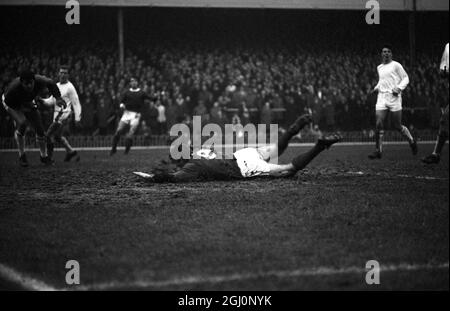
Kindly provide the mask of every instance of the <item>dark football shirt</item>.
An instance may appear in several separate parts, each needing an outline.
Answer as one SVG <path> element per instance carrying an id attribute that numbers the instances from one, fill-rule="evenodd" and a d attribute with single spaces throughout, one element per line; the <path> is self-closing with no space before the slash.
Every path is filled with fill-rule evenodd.
<path id="1" fill-rule="evenodd" d="M 44 91 L 48 89 L 49 93 L 56 98 L 62 97 L 61 96 L 59 89 L 54 81 L 44 76 L 39 75 L 35 75 L 35 81 L 33 90 L 31 92 L 27 92 L 22 86 L 19 78 L 14 79 L 9 85 L 5 93 L 5 104 L 13 109 L 25 109 L 36 108 L 36 104 L 33 104 L 33 100 Z"/>
<path id="2" fill-rule="evenodd" d="M 144 108 L 145 100 L 151 98 L 145 92 L 140 89 L 132 90 L 133 89 L 129 89 L 123 94 L 121 102 L 125 105 L 125 109 L 131 111 L 140 113 L 142 112 Z"/>

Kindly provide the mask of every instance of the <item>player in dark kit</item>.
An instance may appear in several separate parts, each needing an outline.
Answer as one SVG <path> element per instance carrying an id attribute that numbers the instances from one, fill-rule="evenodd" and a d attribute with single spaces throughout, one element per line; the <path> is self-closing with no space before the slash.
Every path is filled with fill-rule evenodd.
<path id="1" fill-rule="evenodd" d="M 118 125 L 116 132 L 113 138 L 112 147 L 109 155 L 114 155 L 117 150 L 117 146 L 121 135 L 129 128 L 125 142 L 125 154 L 128 154 L 132 145 L 132 138 L 136 133 L 140 123 L 142 110 L 144 109 L 145 102 L 151 98 L 144 91 L 139 88 L 137 79 L 131 77 L 130 82 L 130 87 L 123 95 L 121 101 L 120 108 L 123 109 L 123 113 Z"/>
<path id="2" fill-rule="evenodd" d="M 178 171 L 166 171 L 159 168 L 149 174 L 140 172 L 133 172 L 137 175 L 150 182 L 183 182 L 217 180 L 238 180 L 260 176 L 283 177 L 293 176 L 295 173 L 304 168 L 320 153 L 342 139 L 339 134 L 335 134 L 319 138 L 315 146 L 309 151 L 294 158 L 291 163 L 282 165 L 270 163 L 267 161 L 279 157 L 287 147 L 290 139 L 294 136 L 303 128 L 311 122 L 311 118 L 308 114 L 298 118 L 295 122 L 279 140 L 277 145 L 254 148 L 246 148 L 239 150 L 233 154 L 234 159 L 217 159 L 213 151 L 209 150 L 202 150 L 202 159 L 192 159 L 188 161 Z"/>
<path id="3" fill-rule="evenodd" d="M 439 133 L 436 142 L 435 147 L 432 153 L 426 157 L 422 159 L 422 162 L 426 164 L 436 164 L 440 162 L 440 156 L 443 149 L 449 137 L 449 105 L 447 104 L 443 111 L 440 121 Z M 444 52 L 441 59 L 440 70 L 441 75 L 446 81 L 446 83 L 448 89 L 449 67 L 449 44 L 447 43 L 445 47 Z"/>
<path id="4" fill-rule="evenodd" d="M 5 109 L 13 119 L 15 124 L 15 139 L 18 145 L 19 157 L 19 164 L 24 167 L 29 166 L 24 149 L 25 147 L 24 136 L 27 125 L 27 122 L 36 130 L 36 140 L 39 146 L 41 162 L 47 165 L 52 163 L 52 160 L 48 157 L 46 147 L 46 138 L 42 120 L 38 105 L 39 101 L 39 95 L 47 90 L 55 98 L 57 106 L 66 107 L 65 103 L 62 98 L 59 90 L 55 82 L 45 76 L 35 75 L 31 70 L 23 70 L 18 78 L 14 79 L 10 84 L 2 97 L 3 105 Z"/>

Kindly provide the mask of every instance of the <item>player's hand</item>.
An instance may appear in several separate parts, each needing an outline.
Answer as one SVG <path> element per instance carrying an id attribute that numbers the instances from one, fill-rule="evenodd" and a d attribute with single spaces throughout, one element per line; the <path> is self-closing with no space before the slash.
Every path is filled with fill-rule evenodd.
<path id="1" fill-rule="evenodd" d="M 39 106 L 39 107 L 44 105 L 44 101 L 43 100 L 40 96 L 36 96 L 34 100 L 34 103 Z"/>
<path id="2" fill-rule="evenodd" d="M 399 96 L 400 92 L 401 94 L 401 89 L 397 87 L 395 87 L 392 92 L 394 96 L 397 96 L 395 97 Z"/>
<path id="3" fill-rule="evenodd" d="M 122 102 L 119 107 L 121 110 L 125 110 L 126 107 L 125 106 Z"/>
<path id="4" fill-rule="evenodd" d="M 75 123 L 74 124 L 76 129 L 82 129 L 83 126 L 82 125 L 81 120 L 75 120 Z"/>
<path id="5" fill-rule="evenodd" d="M 56 101 L 56 105 L 64 109 L 68 106 L 67 105 L 63 99 L 61 98 L 57 98 Z"/>

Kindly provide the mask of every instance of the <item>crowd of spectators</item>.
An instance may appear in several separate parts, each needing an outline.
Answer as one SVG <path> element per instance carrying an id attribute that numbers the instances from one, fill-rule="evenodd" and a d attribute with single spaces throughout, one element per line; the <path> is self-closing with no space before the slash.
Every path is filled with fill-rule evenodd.
<path id="1" fill-rule="evenodd" d="M 117 48 L 106 44 L 85 45 L 51 49 L 45 48 L 2 47 L 0 55 L 0 91 L 4 91 L 8 84 L 17 74 L 18 68 L 28 66 L 38 73 L 56 79 L 59 64 L 67 64 L 70 68 L 70 78 L 78 91 L 83 110 L 81 129 L 74 129 L 75 134 L 90 135 L 103 135 L 112 134 L 120 116 L 120 94 L 127 88 L 130 77 L 136 77 L 144 91 L 155 98 L 144 111 L 141 131 L 147 134 L 165 134 L 173 124 L 189 120 L 194 115 L 202 116 L 202 122 L 227 123 L 278 123 L 280 127 L 287 127 L 300 113 L 312 112 L 315 127 L 326 130 L 359 131 L 373 128 L 375 96 L 368 93 L 377 82 L 376 66 L 380 63 L 379 49 L 363 50 L 356 47 L 346 46 L 342 48 L 315 46 L 314 42 L 306 43 L 290 42 L 274 45 L 229 44 L 215 45 L 204 42 L 186 42 L 181 39 L 151 44 L 134 44 L 126 49 L 124 67 L 120 65 Z M 437 128 L 440 114 L 440 107 L 448 102 L 448 90 L 444 80 L 440 79 L 438 68 L 439 55 L 428 53 L 418 54 L 416 60 L 412 66 L 406 49 L 394 51 L 394 58 L 403 64 L 410 77 L 410 84 L 403 95 L 406 122 L 418 128 Z M 12 121 L 1 107 L 0 112 L 0 136 L 11 136 L 13 132 Z M 46 112 L 49 119 L 52 113 Z"/>

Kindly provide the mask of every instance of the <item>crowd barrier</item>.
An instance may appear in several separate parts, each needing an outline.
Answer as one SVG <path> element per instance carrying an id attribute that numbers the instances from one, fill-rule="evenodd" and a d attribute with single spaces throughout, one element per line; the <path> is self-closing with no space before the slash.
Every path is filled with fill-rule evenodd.
<path id="1" fill-rule="evenodd" d="M 74 148 L 103 148 L 110 147 L 113 137 L 112 135 L 104 136 L 70 136 L 69 141 Z M 169 146 L 171 140 L 169 136 L 165 135 L 153 135 L 149 136 L 141 135 L 133 137 L 133 146 L 139 146 L 143 147 L 148 146 Z M 350 143 L 366 143 L 374 141 L 374 131 L 362 132 L 344 132 L 340 133 L 344 136 L 344 141 Z M 431 130 L 423 130 L 414 133 L 418 141 L 433 141 L 436 139 L 437 131 Z M 307 135 L 294 137 L 291 142 L 300 143 L 310 143 L 315 142 L 320 133 L 308 133 Z M 0 137 L 0 149 L 16 149 L 16 143 L 13 137 Z M 384 141 L 389 142 L 401 142 L 405 140 L 398 132 L 392 131 L 386 131 L 384 137 Z M 27 148 L 37 148 L 36 139 L 32 136 L 27 136 L 25 142 Z M 124 137 L 121 137 L 120 145 L 124 145 Z"/>

